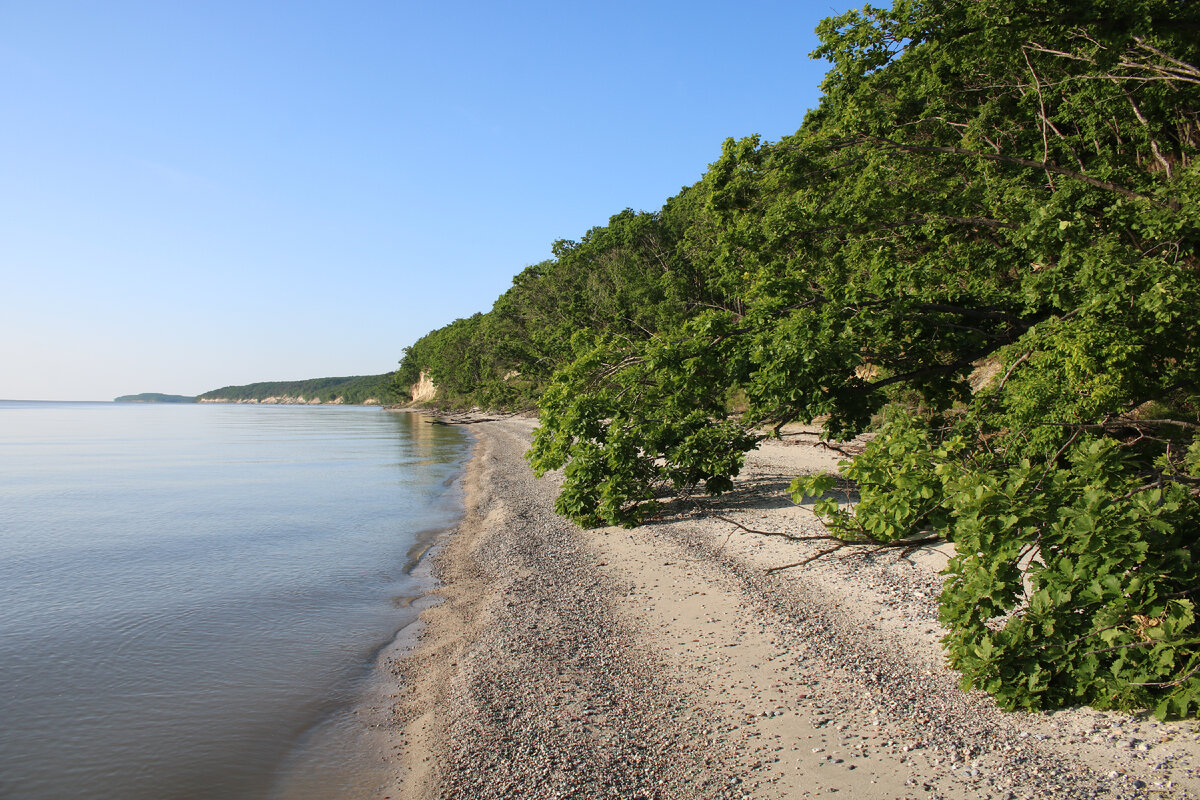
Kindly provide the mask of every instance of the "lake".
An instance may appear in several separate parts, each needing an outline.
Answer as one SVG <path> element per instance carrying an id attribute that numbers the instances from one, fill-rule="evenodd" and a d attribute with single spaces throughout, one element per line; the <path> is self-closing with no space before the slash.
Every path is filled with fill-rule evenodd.
<path id="1" fill-rule="evenodd" d="M 371 766 L 352 744 L 360 726 L 355 710 L 374 675 L 377 653 L 416 619 L 411 602 L 430 587 L 411 571 L 417 559 L 462 513 L 458 478 L 471 446 L 463 431 L 415 415 L 365 407 L 0 402 L 0 777 L 0 797 L 11 800 L 72 797 L 105 800 L 319 797 L 336 800 L 362 796 L 369 788 Z"/>

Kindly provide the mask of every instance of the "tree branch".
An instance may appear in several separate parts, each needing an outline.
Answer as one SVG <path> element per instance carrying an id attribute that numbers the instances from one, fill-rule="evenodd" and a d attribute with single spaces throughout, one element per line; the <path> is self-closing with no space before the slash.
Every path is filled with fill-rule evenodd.
<path id="1" fill-rule="evenodd" d="M 919 153 L 937 153 L 967 156 L 1043 170 L 1073 178 L 1088 184 L 1132 199 L 1145 200 L 1174 211 L 1179 211 L 1181 207 L 1177 201 L 1161 199 L 1134 191 L 1114 183 L 1089 176 L 1075 170 L 1070 170 L 1047 161 L 1041 162 L 1010 155 L 985 153 L 964 148 L 926 145 L 907 145 L 882 137 L 870 137 L 887 144 L 899 151 Z"/>

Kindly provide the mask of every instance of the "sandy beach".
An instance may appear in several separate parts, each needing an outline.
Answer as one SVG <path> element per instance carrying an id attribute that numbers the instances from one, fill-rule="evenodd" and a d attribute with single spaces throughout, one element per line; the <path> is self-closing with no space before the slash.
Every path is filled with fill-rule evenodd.
<path id="1" fill-rule="evenodd" d="M 941 654 L 935 605 L 946 551 L 836 553 L 796 568 L 770 571 L 809 557 L 823 546 L 748 533 L 720 516 L 750 529 L 794 533 L 820 533 L 820 522 L 786 498 L 785 489 L 796 474 L 834 468 L 839 457 L 798 432 L 752 453 L 734 492 L 719 498 L 696 497 L 669 503 L 662 517 L 633 530 L 610 528 L 585 531 L 552 513 L 557 477 L 535 479 L 522 457 L 536 422 L 525 417 L 470 423 L 477 444 L 465 476 L 466 516 L 433 557 L 441 601 L 426 610 L 416 647 L 385 660 L 395 688 L 380 725 L 390 742 L 387 758 L 395 773 L 391 798 L 816 798 L 1111 798 L 1200 796 L 1200 728 L 1193 722 L 1159 723 L 1147 714 L 1114 714 L 1079 708 L 1039 715 L 1004 713 L 980 692 L 963 693 Z"/>

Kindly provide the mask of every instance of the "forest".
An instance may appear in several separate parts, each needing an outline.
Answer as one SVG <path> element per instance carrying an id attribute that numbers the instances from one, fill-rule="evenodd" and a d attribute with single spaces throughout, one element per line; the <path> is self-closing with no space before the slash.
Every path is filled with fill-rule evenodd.
<path id="1" fill-rule="evenodd" d="M 871 433 L 863 452 L 843 463 L 840 475 L 798 476 L 791 489 L 848 548 L 937 538 L 955 545 L 940 601 L 947 658 L 968 687 L 984 688 L 1005 708 L 1037 709 L 1083 703 L 1099 708 L 1151 708 L 1161 718 L 1200 714 L 1200 630 L 1194 609 L 1200 573 L 1194 559 L 1200 503 L 1200 3 L 1173 0 L 898 0 L 889 8 L 867 7 L 823 20 L 815 56 L 830 63 L 820 101 L 793 135 L 772 143 L 755 136 L 727 141 L 702 178 L 651 212 L 626 209 L 576 239 L 555 242 L 552 259 L 524 268 L 490 310 L 431 332 L 406 349 L 396 380 L 402 387 L 426 372 L 447 405 L 537 410 L 540 420 L 528 458 L 536 472 L 565 471 L 557 510 L 587 526 L 639 523 L 671 492 L 731 490 L 746 453 L 791 422 L 817 422 L 832 443 Z"/>
<path id="2" fill-rule="evenodd" d="M 341 402 L 347 404 L 361 404 L 369 400 L 386 404 L 397 400 L 394 372 L 381 375 L 319 378 L 296 381 L 279 381 L 261 382 L 240 386 L 228 386 L 201 394 L 196 399 L 200 401 L 216 401 L 263 400 L 270 397 L 299 397 L 329 403 L 341 398 Z"/>

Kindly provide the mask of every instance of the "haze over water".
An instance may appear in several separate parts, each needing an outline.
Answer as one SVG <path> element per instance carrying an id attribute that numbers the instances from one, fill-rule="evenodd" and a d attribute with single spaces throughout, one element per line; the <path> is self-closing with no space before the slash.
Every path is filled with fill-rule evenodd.
<path id="1" fill-rule="evenodd" d="M 470 445 L 460 430 L 373 408 L 0 402 L 0 766 L 0 797 L 10 800 L 75 797 L 103 800 L 258 798 L 271 795 L 281 766 L 306 733 L 324 727 L 357 700 L 375 653 L 416 616 L 406 603 L 422 589 L 408 571 L 410 556 L 456 520 L 461 502 L 455 482 Z"/>

